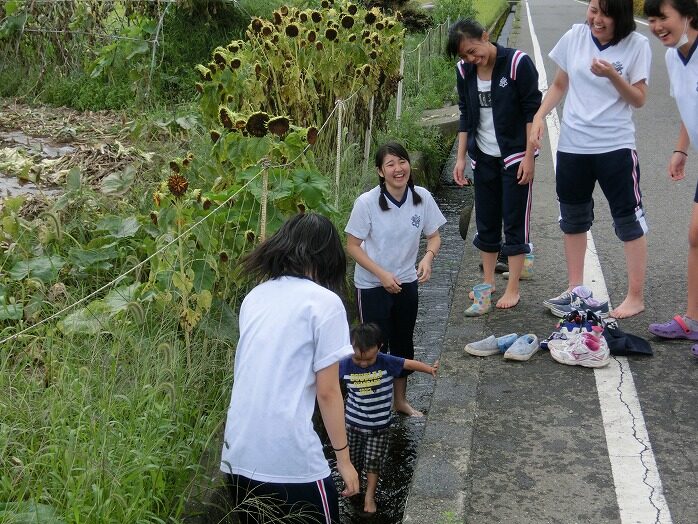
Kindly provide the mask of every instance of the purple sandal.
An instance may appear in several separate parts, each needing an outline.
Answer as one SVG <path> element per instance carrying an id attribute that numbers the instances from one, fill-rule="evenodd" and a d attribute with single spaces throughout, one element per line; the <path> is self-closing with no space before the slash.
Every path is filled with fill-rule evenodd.
<path id="1" fill-rule="evenodd" d="M 692 345 L 692 350 L 691 350 L 694 357 L 698 358 L 698 344 L 697 344 L 693 346 Z"/>
<path id="2" fill-rule="evenodd" d="M 653 334 L 662 338 L 675 339 L 685 339 L 698 341 L 698 331 L 693 330 L 688 327 L 682 316 L 676 315 L 672 320 L 666 323 L 655 323 L 649 325 L 649 331 Z"/>

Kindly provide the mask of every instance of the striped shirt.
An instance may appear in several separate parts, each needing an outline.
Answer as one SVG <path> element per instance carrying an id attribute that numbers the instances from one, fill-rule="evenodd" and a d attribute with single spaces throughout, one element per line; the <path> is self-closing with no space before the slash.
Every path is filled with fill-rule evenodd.
<path id="1" fill-rule="evenodd" d="M 378 353 L 376 363 L 366 368 L 362 368 L 354 364 L 351 357 L 347 357 L 340 361 L 339 368 L 340 380 L 347 386 L 347 398 L 345 410 L 345 420 L 347 425 L 357 429 L 370 430 L 377 430 L 387 428 L 391 420 L 391 410 L 393 394 L 393 384 L 394 378 L 399 376 L 403 369 L 405 359 L 383 353 Z"/>

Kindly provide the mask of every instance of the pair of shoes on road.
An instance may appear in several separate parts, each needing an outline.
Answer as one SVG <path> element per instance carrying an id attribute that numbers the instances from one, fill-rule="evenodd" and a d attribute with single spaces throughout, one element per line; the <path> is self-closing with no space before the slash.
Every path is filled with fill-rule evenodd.
<path id="1" fill-rule="evenodd" d="M 685 339 L 694 341 L 698 341 L 698 329 L 694 329 L 695 325 L 698 321 L 692 319 L 681 315 L 676 315 L 673 319 L 665 323 L 654 323 L 649 325 L 649 331 L 653 334 L 659 337 L 669 339 Z M 698 344 L 694 344 L 691 349 L 692 355 L 698 358 Z"/>
<path id="2" fill-rule="evenodd" d="M 608 301 L 600 301 L 593 298 L 593 294 L 590 288 L 582 285 L 576 287 L 570 291 L 564 291 L 560 295 L 544 301 L 543 305 L 549 308 L 554 315 L 561 318 L 575 310 L 586 313 L 591 312 L 602 318 L 606 318 L 609 314 L 609 310 Z"/>
<path id="3" fill-rule="evenodd" d="M 503 354 L 503 358 L 508 360 L 525 361 L 531 358 L 539 349 L 538 339 L 535 335 L 531 334 L 518 336 L 515 332 L 501 337 L 496 337 L 493 335 L 481 340 L 467 344 L 464 349 L 466 353 L 476 356 L 489 356 L 497 354 Z"/>
<path id="4" fill-rule="evenodd" d="M 604 367 L 610 363 L 610 349 L 603 335 L 604 328 L 599 325 L 593 325 L 591 332 L 583 331 L 573 334 L 566 339 L 553 339 L 548 342 L 548 348 L 553 359 L 558 362 L 566 365 L 596 368 Z"/>
<path id="5" fill-rule="evenodd" d="M 550 336 L 540 342 L 541 349 L 548 350 L 548 345 L 551 340 L 567 340 L 572 336 L 582 332 L 591 332 L 594 326 L 604 326 L 603 320 L 598 316 L 592 312 L 587 313 L 573 310 L 562 318 L 557 324 L 555 329 Z"/>

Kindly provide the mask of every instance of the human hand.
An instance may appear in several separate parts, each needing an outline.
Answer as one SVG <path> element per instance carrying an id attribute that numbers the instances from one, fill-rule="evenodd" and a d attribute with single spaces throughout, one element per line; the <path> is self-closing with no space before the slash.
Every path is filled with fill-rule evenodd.
<path id="1" fill-rule="evenodd" d="M 344 497 L 350 497 L 358 493 L 360 488 L 358 474 L 356 470 L 349 460 L 341 460 L 337 459 L 337 469 L 344 482 L 345 486 L 340 494 Z"/>
<path id="2" fill-rule="evenodd" d="M 438 360 L 434 362 L 431 367 L 432 367 L 431 375 L 434 377 L 436 376 L 439 366 L 439 362 Z"/>
<path id="3" fill-rule="evenodd" d="M 428 251 L 419 263 L 417 270 L 418 280 L 419 283 L 423 283 L 427 282 L 430 278 L 432 271 L 432 262 L 431 257 L 428 257 L 429 253 Z"/>
<path id="4" fill-rule="evenodd" d="M 534 177 L 535 164 L 535 160 L 532 156 L 526 155 L 523 160 L 519 164 L 517 175 L 517 180 L 519 185 L 524 185 L 528 184 L 532 182 Z"/>
<path id="5" fill-rule="evenodd" d="M 544 135 L 545 130 L 545 126 L 544 119 L 536 114 L 531 124 L 531 128 L 529 134 L 529 143 L 534 150 L 541 148 L 541 142 Z"/>
<path id="6" fill-rule="evenodd" d="M 454 167 L 453 172 L 453 180 L 461 187 L 472 184 L 471 183 L 470 179 L 464 175 L 466 163 L 465 159 L 458 159 Z"/>
<path id="7" fill-rule="evenodd" d="M 593 74 L 599 77 L 609 78 L 615 74 L 618 74 L 616 70 L 613 65 L 609 62 L 605 60 L 594 58 L 591 64 L 590 69 Z"/>
<path id="8" fill-rule="evenodd" d="M 687 156 L 679 152 L 675 152 L 670 156 L 670 161 L 668 167 L 668 173 L 670 178 L 674 181 L 682 180 L 685 176 L 685 168 Z"/>
<path id="9" fill-rule="evenodd" d="M 386 271 L 379 276 L 382 286 L 390 293 L 395 294 L 401 292 L 401 283 L 394 274 Z"/>

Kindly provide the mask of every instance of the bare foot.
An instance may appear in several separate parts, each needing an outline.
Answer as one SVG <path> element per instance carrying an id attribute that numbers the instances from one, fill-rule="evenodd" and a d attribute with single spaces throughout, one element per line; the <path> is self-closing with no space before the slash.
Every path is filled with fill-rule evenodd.
<path id="1" fill-rule="evenodd" d="M 474 292 L 471 290 L 468 295 L 468 296 L 470 300 L 474 300 Z M 496 290 L 493 284 L 492 285 L 491 293 L 493 294 L 497 291 Z"/>
<path id="2" fill-rule="evenodd" d="M 423 413 L 415 409 L 408 403 L 404 402 L 405 403 L 395 403 L 394 408 L 397 412 L 413 417 L 422 417 Z"/>
<path id="3" fill-rule="evenodd" d="M 377 511 L 377 506 L 376 501 L 367 497 L 366 497 L 364 501 L 364 505 L 363 512 L 372 514 Z"/>
<path id="4" fill-rule="evenodd" d="M 617 307 L 611 311 L 610 316 L 611 316 L 617 319 L 621 319 L 628 318 L 643 312 L 645 308 L 642 300 L 633 299 L 626 297 L 624 301 Z"/>
<path id="5" fill-rule="evenodd" d="M 517 293 L 511 293 L 505 292 L 503 296 L 496 302 L 496 307 L 500 309 L 507 309 L 515 307 L 519 302 L 521 296 Z"/>

